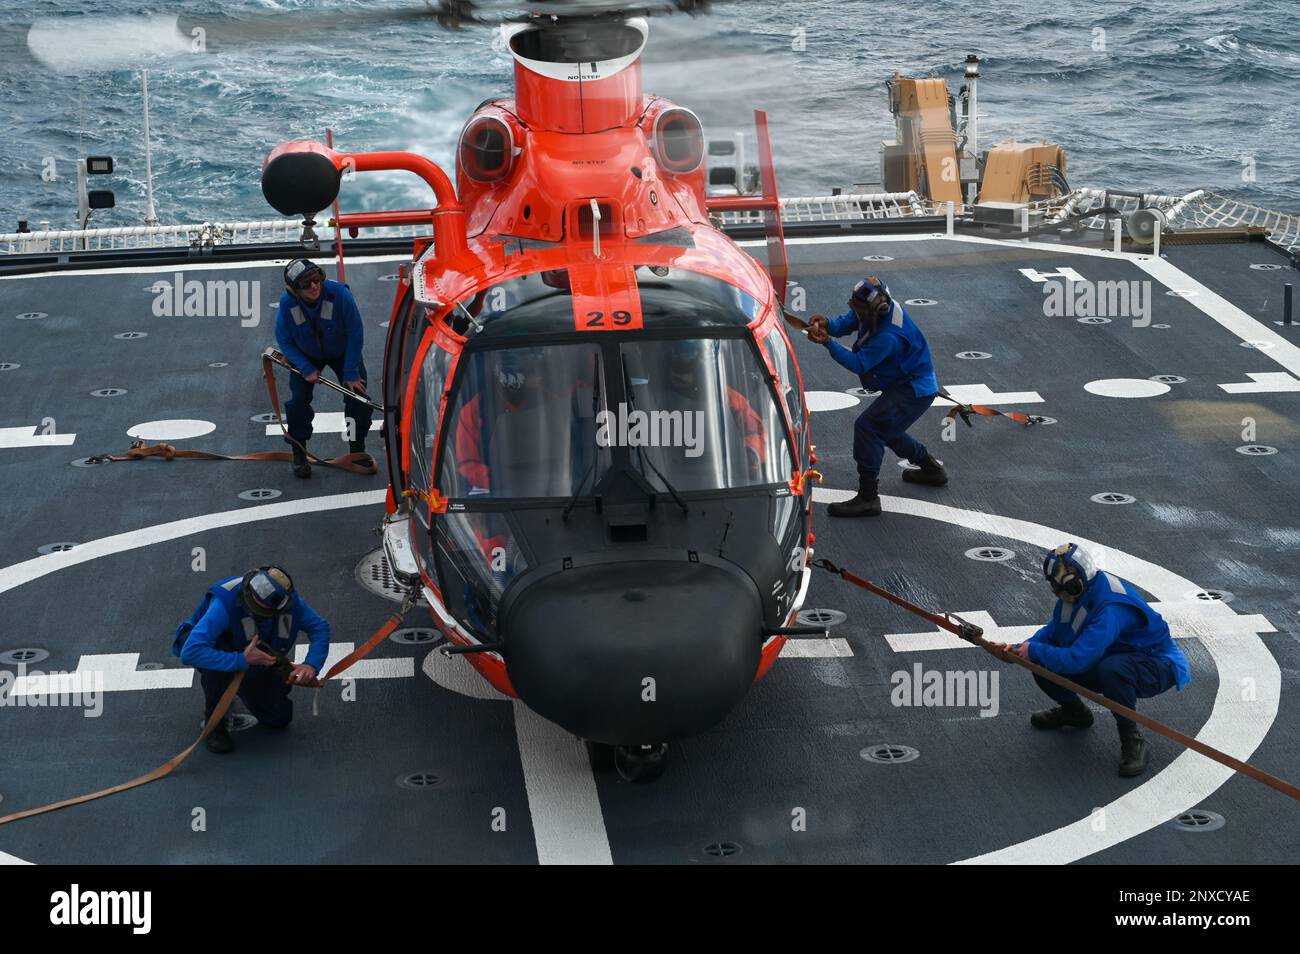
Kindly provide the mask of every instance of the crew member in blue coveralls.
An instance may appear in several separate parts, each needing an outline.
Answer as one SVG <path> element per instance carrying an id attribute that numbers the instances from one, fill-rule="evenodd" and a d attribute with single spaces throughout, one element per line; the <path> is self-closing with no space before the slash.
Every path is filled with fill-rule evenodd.
<path id="1" fill-rule="evenodd" d="M 191 618 L 177 628 L 173 650 L 184 664 L 198 669 L 205 699 L 205 724 L 237 671 L 247 670 L 237 694 L 261 726 L 286 728 L 292 718 L 293 707 L 289 694 L 293 685 L 308 684 L 316 678 L 327 658 L 331 631 L 328 622 L 314 611 L 295 591 L 291 577 L 280 567 L 264 566 L 241 577 L 231 577 L 211 586 Z M 306 633 L 311 643 L 303 664 L 284 663 L 261 647 L 266 644 L 283 657 L 290 656 L 300 633 Z M 208 750 L 224 755 L 234 747 L 224 720 L 205 740 Z"/>
<path id="2" fill-rule="evenodd" d="M 285 291 L 280 299 L 275 329 L 279 350 L 302 374 L 291 376 L 291 399 L 285 403 L 286 423 L 293 454 L 293 473 L 298 478 L 310 478 L 311 470 L 305 447 L 312 435 L 314 412 L 311 406 L 314 384 L 327 366 L 348 390 L 365 395 L 367 374 L 363 359 L 363 326 L 358 307 L 347 285 L 325 279 L 323 270 L 309 259 L 292 260 L 284 269 Z M 345 420 L 349 422 L 350 454 L 364 454 L 365 441 L 371 425 L 372 409 L 366 404 L 346 397 L 344 404 Z M 373 459 L 367 454 L 356 462 L 376 473 Z"/>
<path id="3" fill-rule="evenodd" d="M 927 341 L 885 284 L 870 275 L 855 285 L 849 303 L 849 311 L 831 320 L 820 314 L 811 316 L 808 337 L 813 342 L 825 345 L 836 362 L 859 376 L 863 388 L 882 392 L 855 421 L 853 451 L 859 476 L 858 494 L 852 499 L 829 505 L 828 514 L 838 517 L 867 517 L 881 514 L 878 479 L 885 447 L 918 467 L 903 471 L 904 481 L 942 487 L 949 479 L 941 461 L 933 458 L 924 446 L 906 432 L 932 404 L 939 390 Z M 854 344 L 849 350 L 832 339 L 853 333 Z"/>
<path id="4" fill-rule="evenodd" d="M 1133 710 L 1138 698 L 1153 697 L 1175 686 L 1180 690 L 1192 680 L 1189 662 L 1172 638 L 1166 621 L 1145 601 L 1133 585 L 1111 573 L 1097 570 L 1093 557 L 1075 543 L 1065 543 L 1047 554 L 1043 572 L 1058 598 L 1052 620 L 1022 644 L 1002 647 Z M 1093 714 L 1077 694 L 1035 674 L 1037 685 L 1060 705 L 1031 714 L 1031 724 L 1037 729 L 1087 728 L 1093 724 Z M 1142 774 L 1148 766 L 1149 748 L 1133 720 L 1115 714 L 1122 748 L 1118 775 L 1128 778 Z"/>

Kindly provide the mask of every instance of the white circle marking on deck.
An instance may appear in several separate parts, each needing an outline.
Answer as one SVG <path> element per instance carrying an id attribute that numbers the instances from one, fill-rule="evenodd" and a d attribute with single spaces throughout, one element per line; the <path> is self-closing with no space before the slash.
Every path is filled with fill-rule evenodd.
<path id="1" fill-rule="evenodd" d="M 127 432 L 128 436 L 142 440 L 157 441 L 181 440 L 205 435 L 213 432 L 217 427 L 213 422 L 191 419 L 170 419 L 145 422 L 132 426 Z"/>
<path id="2" fill-rule="evenodd" d="M 855 406 L 860 403 L 859 399 L 844 392 L 815 390 L 805 392 L 806 403 L 810 412 L 830 411 L 843 409 Z"/>
<path id="3" fill-rule="evenodd" d="M 1143 379 L 1116 378 L 1093 381 L 1083 385 L 1086 391 L 1099 396 L 1119 398 L 1146 398 L 1162 395 L 1170 391 L 1169 385 L 1159 382 Z"/>

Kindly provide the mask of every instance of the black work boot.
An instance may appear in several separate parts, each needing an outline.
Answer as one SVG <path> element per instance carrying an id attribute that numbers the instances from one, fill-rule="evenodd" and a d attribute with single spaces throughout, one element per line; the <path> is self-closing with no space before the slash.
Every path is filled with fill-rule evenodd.
<path id="1" fill-rule="evenodd" d="M 233 745 L 226 718 L 222 718 L 220 722 L 207 737 L 205 744 L 208 751 L 218 754 L 226 754 L 232 751 Z"/>
<path id="2" fill-rule="evenodd" d="M 311 466 L 308 460 L 304 444 L 301 448 L 295 444 L 292 448 L 292 457 L 293 455 L 292 467 L 293 475 L 298 478 L 305 479 L 310 478 L 311 474 Z"/>
<path id="3" fill-rule="evenodd" d="M 351 454 L 359 454 L 364 455 L 355 462 L 359 465 L 369 470 L 372 474 L 377 472 L 377 468 L 374 460 L 370 455 L 365 452 L 365 443 L 363 439 L 358 441 L 351 441 L 349 445 Z"/>
<path id="4" fill-rule="evenodd" d="M 1150 750 L 1149 745 L 1139 732 L 1136 723 L 1118 727 L 1121 743 L 1121 755 L 1118 772 L 1121 777 L 1133 777 L 1142 774 L 1148 766 Z"/>
<path id="5" fill-rule="evenodd" d="M 859 475 L 859 491 L 856 496 L 847 501 L 829 504 L 828 515 L 836 517 L 867 517 L 880 515 L 882 511 L 881 504 L 878 494 L 878 478 Z"/>
<path id="6" fill-rule="evenodd" d="M 948 477 L 941 461 L 936 459 L 932 456 L 928 456 L 926 460 L 919 463 L 919 469 L 905 469 L 902 474 L 902 479 L 906 482 L 935 486 L 944 486 L 948 481 Z"/>
<path id="7" fill-rule="evenodd" d="M 1058 730 L 1066 727 L 1077 728 L 1086 728 L 1092 726 L 1094 722 L 1093 714 L 1081 700 L 1077 699 L 1070 703 L 1032 713 L 1030 719 L 1031 725 L 1037 729 Z"/>

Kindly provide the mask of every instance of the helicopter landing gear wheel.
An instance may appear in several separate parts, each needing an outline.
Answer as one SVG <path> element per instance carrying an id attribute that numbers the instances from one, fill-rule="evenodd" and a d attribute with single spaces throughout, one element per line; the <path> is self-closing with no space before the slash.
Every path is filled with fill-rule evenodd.
<path id="1" fill-rule="evenodd" d="M 615 768 L 622 779 L 637 784 L 646 784 L 659 778 L 665 772 L 668 750 L 667 742 L 649 745 L 616 746 L 614 754 Z"/>
<path id="2" fill-rule="evenodd" d="M 611 744 L 584 740 L 589 760 L 594 772 L 607 773 L 615 771 L 615 746 Z"/>

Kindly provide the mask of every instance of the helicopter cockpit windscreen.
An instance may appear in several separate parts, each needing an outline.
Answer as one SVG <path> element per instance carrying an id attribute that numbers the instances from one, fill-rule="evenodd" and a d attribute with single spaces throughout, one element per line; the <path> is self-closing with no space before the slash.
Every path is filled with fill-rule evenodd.
<path id="1" fill-rule="evenodd" d="M 508 348 L 465 352 L 457 379 L 455 405 L 450 415 L 439 484 L 447 498 L 567 498 L 581 486 L 591 487 L 609 467 L 610 452 L 597 444 L 597 417 L 606 404 L 599 348 L 595 342 Z"/>
<path id="2" fill-rule="evenodd" d="M 739 338 L 626 341 L 619 346 L 628 381 L 625 402 L 616 410 L 619 441 L 629 447 L 633 462 L 656 490 L 667 491 L 665 480 L 678 492 L 725 489 L 786 482 L 792 476 L 791 455 L 782 417 L 767 376 L 748 340 Z"/>

